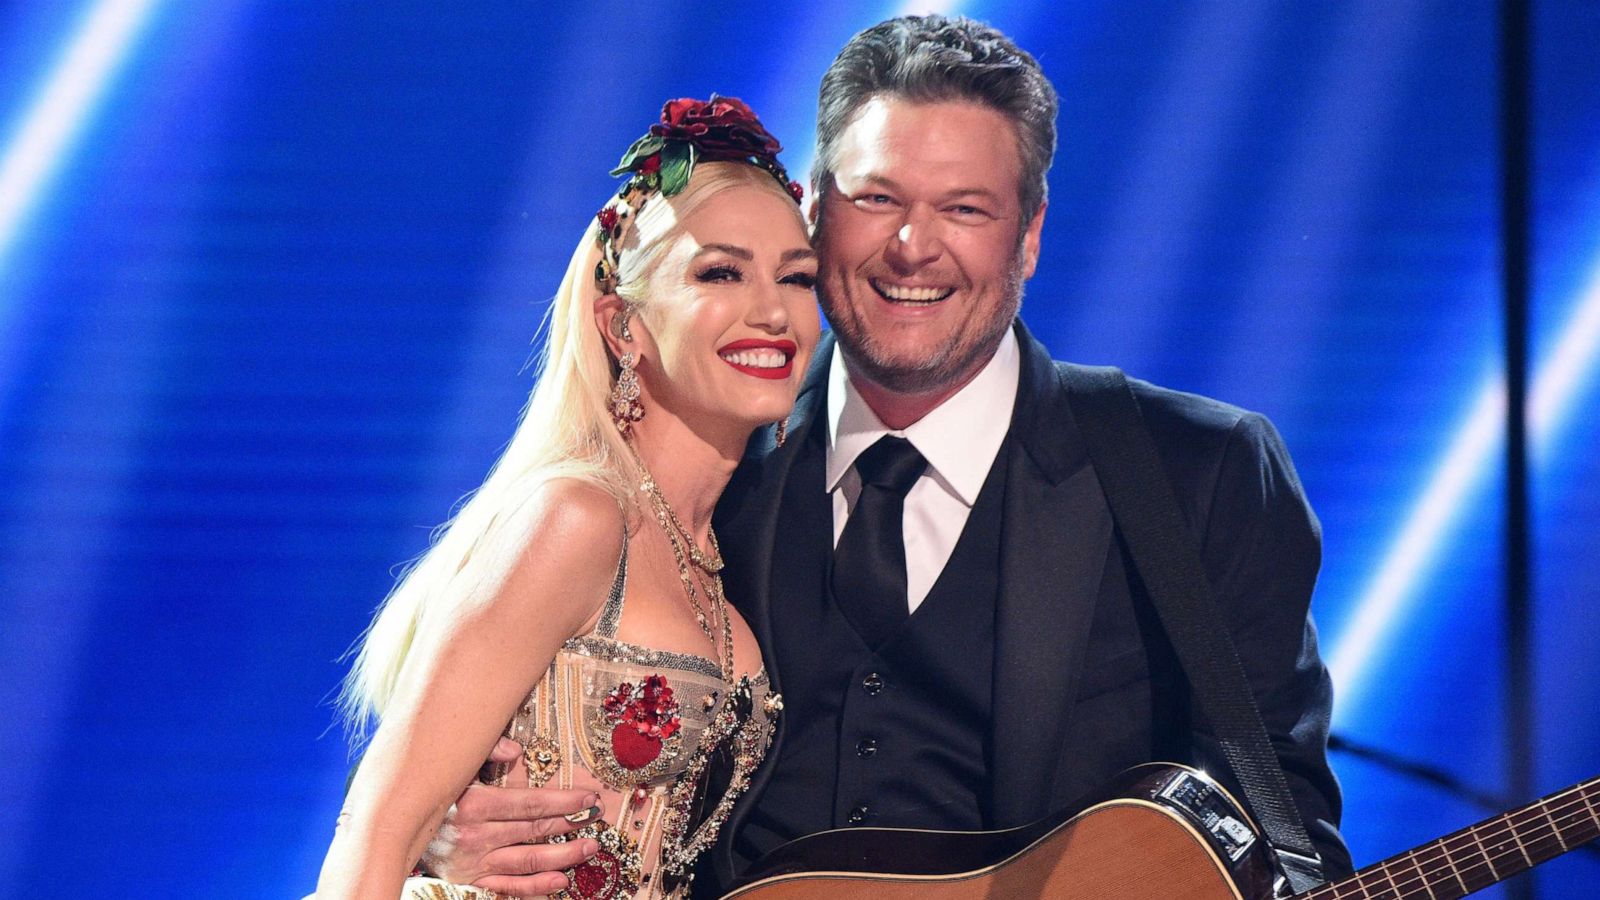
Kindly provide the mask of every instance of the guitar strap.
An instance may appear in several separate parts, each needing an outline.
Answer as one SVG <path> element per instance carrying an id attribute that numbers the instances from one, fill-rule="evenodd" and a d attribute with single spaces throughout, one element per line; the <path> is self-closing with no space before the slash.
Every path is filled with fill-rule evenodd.
<path id="1" fill-rule="evenodd" d="M 1224 621 L 1204 572 L 1202 560 L 1187 527 L 1133 393 L 1122 371 L 1109 367 L 1074 367 L 1080 378 L 1059 369 L 1068 386 L 1069 403 L 1115 521 L 1198 702 L 1220 745 L 1294 892 L 1301 892 L 1324 882 L 1321 862 L 1294 804 L 1228 629 L 1217 624 Z"/>

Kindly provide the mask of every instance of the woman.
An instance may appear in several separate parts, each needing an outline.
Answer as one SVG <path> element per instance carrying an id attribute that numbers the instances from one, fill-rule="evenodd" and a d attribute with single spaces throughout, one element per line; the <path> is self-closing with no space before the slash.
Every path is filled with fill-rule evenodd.
<path id="1" fill-rule="evenodd" d="M 593 789 L 607 815 L 575 833 L 599 846 L 594 858 L 568 871 L 562 896 L 587 898 L 685 895 L 695 859 L 709 844 L 766 748 L 780 700 L 769 692 L 754 636 L 723 597 L 711 513 L 754 428 L 786 418 L 820 331 L 813 293 L 816 265 L 797 204 L 800 192 L 775 159 L 779 146 L 743 103 L 713 96 L 710 101 L 674 100 L 613 173 L 630 176 L 619 195 L 599 212 L 575 254 L 552 309 L 540 376 L 513 440 L 485 482 L 391 595 L 368 632 L 346 687 L 345 703 L 357 727 L 378 719 L 319 878 L 319 898 L 492 898 L 493 893 L 407 873 L 502 733 L 523 745 L 523 760 L 486 776 L 496 783 Z M 708 767 L 731 757 L 726 790 L 705 797 Z"/>

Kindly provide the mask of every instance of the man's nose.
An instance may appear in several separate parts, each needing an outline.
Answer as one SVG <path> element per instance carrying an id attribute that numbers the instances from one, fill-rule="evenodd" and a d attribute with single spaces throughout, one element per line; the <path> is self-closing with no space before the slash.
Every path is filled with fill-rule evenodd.
<path id="1" fill-rule="evenodd" d="M 899 271 L 907 273 L 913 272 L 937 259 L 943 251 L 936 232 L 936 222 L 931 210 L 921 204 L 913 204 L 907 211 L 898 229 L 886 248 L 886 260 Z"/>

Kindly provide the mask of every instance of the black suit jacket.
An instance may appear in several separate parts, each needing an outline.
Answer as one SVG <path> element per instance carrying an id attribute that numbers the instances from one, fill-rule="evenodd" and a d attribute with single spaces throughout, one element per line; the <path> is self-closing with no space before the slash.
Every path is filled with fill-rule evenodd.
<path id="1" fill-rule="evenodd" d="M 1028 823 L 1068 804 L 1129 766 L 1155 759 L 1192 763 L 1232 783 L 1214 739 L 1192 713 L 1186 685 L 1131 567 L 1067 403 L 1078 370 L 1056 362 L 1018 321 L 1022 371 L 1012 423 L 1003 516 L 992 708 L 990 818 L 998 828 Z M 1217 402 L 1133 380 L 1132 384 L 1225 616 L 1290 787 L 1331 876 L 1350 871 L 1350 857 L 1337 831 L 1341 798 L 1325 754 L 1332 691 L 1307 610 L 1320 558 L 1320 532 L 1281 440 L 1266 418 Z M 790 574 L 772 569 L 774 543 L 787 538 L 780 498 L 796 453 L 811 428 L 825 428 L 827 373 L 833 350 L 831 339 L 818 352 L 799 395 L 784 448 L 776 448 L 770 431 L 757 433 L 716 512 L 728 592 L 772 660 L 773 641 L 805 637 L 772 634 L 768 611 Z M 727 826 L 710 864 L 724 885 L 738 869 L 729 841 L 781 753 L 781 720 L 774 747 Z M 770 673 L 780 691 L 784 672 Z"/>

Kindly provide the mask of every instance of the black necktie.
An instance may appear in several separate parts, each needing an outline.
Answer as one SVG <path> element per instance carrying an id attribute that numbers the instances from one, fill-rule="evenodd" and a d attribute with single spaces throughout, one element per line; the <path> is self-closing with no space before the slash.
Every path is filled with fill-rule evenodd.
<path id="1" fill-rule="evenodd" d="M 853 464 L 862 481 L 862 490 L 835 549 L 832 585 L 835 601 L 870 648 L 878 648 L 909 615 L 905 553 L 902 524 L 905 495 L 927 467 L 927 462 L 907 439 L 885 436 L 862 453 Z"/>

